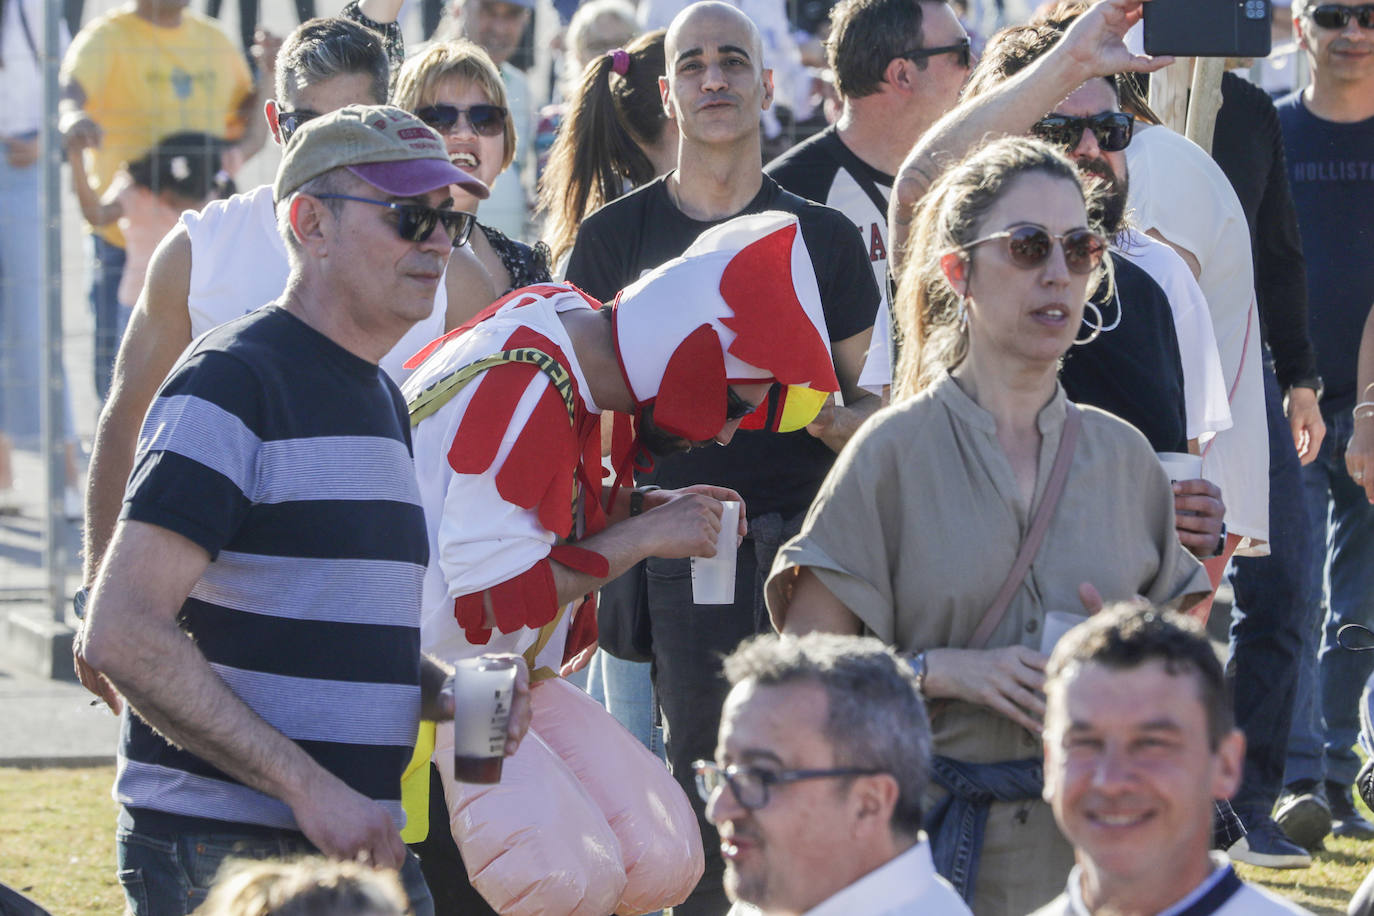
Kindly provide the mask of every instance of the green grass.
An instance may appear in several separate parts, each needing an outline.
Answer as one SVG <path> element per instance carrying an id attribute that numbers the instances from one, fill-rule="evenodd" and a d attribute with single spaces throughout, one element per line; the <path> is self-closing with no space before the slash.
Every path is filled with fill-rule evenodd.
<path id="1" fill-rule="evenodd" d="M 114 767 L 28 770 L 0 768 L 0 881 L 23 892 L 58 916 L 107 915 L 123 912 L 123 894 L 115 879 L 114 827 L 117 809 L 109 794 Z M 1238 866 L 1243 878 L 1286 896 L 1318 914 L 1344 914 L 1347 902 L 1374 863 L 1374 843 L 1328 838 L 1326 851 L 1318 853 L 1312 869 L 1283 871 Z"/>

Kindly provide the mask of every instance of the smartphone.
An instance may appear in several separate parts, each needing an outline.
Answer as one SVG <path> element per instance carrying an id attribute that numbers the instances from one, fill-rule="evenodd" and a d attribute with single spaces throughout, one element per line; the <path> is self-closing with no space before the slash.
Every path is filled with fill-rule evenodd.
<path id="1" fill-rule="evenodd" d="M 1144 5 L 1144 49 L 1147 54 L 1154 56 L 1263 58 L 1269 55 L 1271 48 L 1271 0 L 1152 0 Z"/>

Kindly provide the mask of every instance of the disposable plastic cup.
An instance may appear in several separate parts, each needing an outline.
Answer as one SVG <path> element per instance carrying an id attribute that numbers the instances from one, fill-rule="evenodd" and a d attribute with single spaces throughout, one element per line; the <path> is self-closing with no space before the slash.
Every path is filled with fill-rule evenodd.
<path id="1" fill-rule="evenodd" d="M 1172 482 L 1198 479 L 1202 477 L 1202 460 L 1201 456 L 1185 453 L 1167 452 L 1158 452 L 1157 456 L 1166 474 Z"/>
<path id="2" fill-rule="evenodd" d="M 1088 620 L 1088 616 L 1060 611 L 1053 611 L 1046 614 L 1041 638 L 1041 652 L 1046 655 L 1050 654 L 1058 642 L 1075 626 Z"/>
<path id="3" fill-rule="evenodd" d="M 741 505 L 736 501 L 722 501 L 723 510 L 715 557 L 691 557 L 691 570 L 694 604 L 734 604 L 739 513 Z"/>
<path id="4" fill-rule="evenodd" d="M 510 659 L 480 657 L 458 661 L 453 680 L 455 704 L 454 733 L 454 775 L 458 782 L 490 784 L 500 782 L 504 752 L 517 672 L 516 663 Z"/>

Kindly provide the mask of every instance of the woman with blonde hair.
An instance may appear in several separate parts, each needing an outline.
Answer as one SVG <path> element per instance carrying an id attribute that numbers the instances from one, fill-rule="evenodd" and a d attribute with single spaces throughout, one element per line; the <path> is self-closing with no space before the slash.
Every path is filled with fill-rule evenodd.
<path id="1" fill-rule="evenodd" d="M 392 103 L 413 113 L 443 136 L 452 162 L 490 186 L 512 163 L 516 150 L 516 131 L 508 110 L 505 85 L 494 62 L 482 48 L 464 38 L 433 43 L 405 63 L 398 77 Z M 468 243 L 491 277 L 498 293 L 550 280 L 548 249 L 542 242 L 530 247 L 479 221 Z M 480 200 L 457 186 L 452 189 L 456 209 L 476 213 Z"/>
<path id="2" fill-rule="evenodd" d="M 1008 137 L 976 151 L 940 178 L 919 206 L 914 239 L 893 309 L 904 339 L 892 405 L 870 420 L 842 453 L 808 513 L 802 532 L 779 551 L 766 588 L 774 625 L 786 634 L 816 630 L 873 634 L 908 654 L 929 704 L 936 755 L 926 823 L 937 864 L 980 915 L 1024 913 L 1055 897 L 1074 859 L 1041 795 L 1040 750 L 1047 616 L 1143 595 L 1156 604 L 1190 603 L 1211 590 L 1203 570 L 1175 535 L 1171 485 L 1143 435 L 1111 414 L 1069 403 L 1058 380 L 1059 362 L 1076 340 L 1092 336 L 1084 305 L 1105 270 L 1105 240 L 1089 222 L 1085 191 L 1073 163 L 1041 141 Z"/>

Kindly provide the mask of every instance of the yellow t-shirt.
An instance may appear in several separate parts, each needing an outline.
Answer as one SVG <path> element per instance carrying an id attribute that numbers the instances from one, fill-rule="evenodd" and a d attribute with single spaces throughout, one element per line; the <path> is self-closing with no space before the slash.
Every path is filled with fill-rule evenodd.
<path id="1" fill-rule="evenodd" d="M 97 18 L 75 37 L 63 61 L 62 79 L 78 82 L 87 99 L 83 108 L 103 130 L 101 147 L 86 151 L 87 170 L 101 195 L 121 165 L 146 153 L 163 137 L 181 131 L 198 131 L 235 140 L 242 135 L 245 126 L 238 110 L 254 88 L 244 55 L 214 21 L 186 9 L 179 27 L 159 27 L 135 14 L 130 5 Z M 95 231 L 115 245 L 124 245 L 116 225 Z"/>

